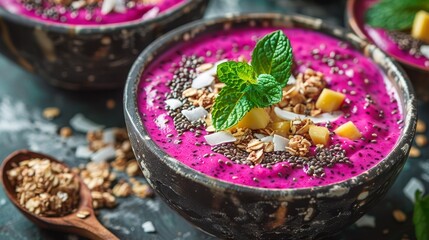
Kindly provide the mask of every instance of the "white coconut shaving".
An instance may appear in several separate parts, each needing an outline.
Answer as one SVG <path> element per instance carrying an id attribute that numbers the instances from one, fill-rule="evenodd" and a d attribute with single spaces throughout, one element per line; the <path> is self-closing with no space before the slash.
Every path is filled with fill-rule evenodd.
<path id="1" fill-rule="evenodd" d="M 88 159 L 95 153 L 91 150 L 90 150 L 88 146 L 78 146 L 76 149 L 75 156 L 78 158 Z"/>
<path id="2" fill-rule="evenodd" d="M 70 124 L 73 129 L 80 132 L 85 132 L 100 130 L 104 128 L 104 126 L 99 124 L 97 124 L 86 118 L 83 114 L 79 113 L 80 114 L 77 114 L 70 119 Z"/>
<path id="3" fill-rule="evenodd" d="M 107 144 L 114 144 L 116 141 L 115 137 L 117 130 L 116 128 L 108 128 L 103 131 L 103 136 L 102 134 L 103 140 L 103 142 Z"/>
<path id="4" fill-rule="evenodd" d="M 429 59 L 429 45 L 422 45 L 420 48 L 420 53 L 421 51 L 422 55 Z"/>
<path id="5" fill-rule="evenodd" d="M 143 229 L 145 233 L 152 233 L 156 232 L 156 230 L 152 222 L 151 221 L 147 221 L 143 223 L 142 226 Z"/>
<path id="6" fill-rule="evenodd" d="M 261 139 L 267 136 L 268 135 L 257 133 L 252 134 L 258 139 Z"/>
<path id="7" fill-rule="evenodd" d="M 403 190 L 403 192 L 407 198 L 411 200 L 413 202 L 415 202 L 415 194 L 417 190 L 423 193 L 424 195 L 425 191 L 425 188 L 422 182 L 419 179 L 412 177 L 406 185 Z"/>
<path id="8" fill-rule="evenodd" d="M 105 15 L 113 11 L 120 13 L 124 13 L 126 10 L 125 4 L 124 0 L 104 0 L 101 9 L 101 14 Z"/>
<path id="9" fill-rule="evenodd" d="M 292 74 L 291 74 L 288 80 L 287 84 L 290 85 L 295 84 L 297 80 L 296 79 Z"/>
<path id="10" fill-rule="evenodd" d="M 373 216 L 368 215 L 364 215 L 357 221 L 355 223 L 357 227 L 370 227 L 374 228 L 376 226 L 375 221 L 375 217 Z"/>
<path id="11" fill-rule="evenodd" d="M 111 145 L 109 145 L 105 147 L 100 149 L 91 156 L 91 161 L 98 162 L 104 162 L 114 158 L 115 156 L 115 148 Z"/>
<path id="12" fill-rule="evenodd" d="M 160 10 L 158 7 L 155 7 L 151 9 L 144 14 L 143 13 L 142 20 L 146 20 L 154 18 L 159 14 Z"/>
<path id="13" fill-rule="evenodd" d="M 266 136 L 260 139 L 262 143 L 263 142 L 272 142 L 273 140 L 273 136 Z"/>
<path id="14" fill-rule="evenodd" d="M 230 133 L 224 131 L 220 131 L 212 134 L 206 135 L 204 137 L 207 143 L 212 146 L 218 145 L 223 143 L 234 142 L 236 141 L 236 138 Z"/>
<path id="15" fill-rule="evenodd" d="M 289 111 L 283 110 L 275 106 L 274 110 L 275 114 L 280 118 L 284 120 L 305 119 L 309 119 L 313 121 L 315 123 L 324 123 L 330 121 L 330 122 L 334 121 L 340 117 L 343 113 L 340 111 L 336 111 L 329 113 L 323 113 L 313 117 L 312 116 L 308 116 L 301 114 L 297 114 Z"/>
<path id="16" fill-rule="evenodd" d="M 190 110 L 185 109 L 180 112 L 190 121 L 193 122 L 203 118 L 207 116 L 208 112 L 202 107 L 198 107 Z"/>
<path id="17" fill-rule="evenodd" d="M 180 101 L 180 100 L 173 98 L 165 100 L 165 102 L 167 105 L 171 110 L 174 110 L 182 106 L 183 106 L 183 102 Z"/>
<path id="18" fill-rule="evenodd" d="M 198 89 L 210 86 L 213 82 L 215 79 L 214 75 L 215 76 L 217 72 L 217 69 L 218 65 L 222 63 L 228 61 L 225 59 L 215 63 L 210 69 L 199 74 L 193 81 L 191 87 L 197 89 Z"/>
<path id="19" fill-rule="evenodd" d="M 289 140 L 279 135 L 274 134 L 276 135 L 273 136 L 274 150 L 275 151 L 286 151 L 286 146 L 288 145 L 289 141 Z"/>

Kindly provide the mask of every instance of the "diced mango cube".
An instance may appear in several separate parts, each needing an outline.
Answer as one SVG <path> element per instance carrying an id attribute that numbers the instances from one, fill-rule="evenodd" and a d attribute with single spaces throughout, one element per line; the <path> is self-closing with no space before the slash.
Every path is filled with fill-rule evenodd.
<path id="1" fill-rule="evenodd" d="M 317 100 L 316 105 L 316 107 L 320 109 L 324 112 L 331 112 L 339 109 L 345 98 L 345 95 L 339 92 L 334 91 L 330 89 L 324 88 L 321 93 Z"/>
<path id="2" fill-rule="evenodd" d="M 314 144 L 322 144 L 326 146 L 328 144 L 330 137 L 329 131 L 328 128 L 320 126 L 312 125 L 311 125 L 309 129 L 309 134 Z"/>
<path id="3" fill-rule="evenodd" d="M 280 122 L 275 122 L 270 124 L 270 126 L 275 133 L 276 134 L 284 137 L 287 138 L 289 134 L 290 126 L 290 121 L 284 121 L 284 120 Z"/>
<path id="4" fill-rule="evenodd" d="M 426 42 L 429 43 L 429 13 L 423 10 L 420 10 L 415 16 L 412 28 L 411 35 L 415 38 Z"/>
<path id="5" fill-rule="evenodd" d="M 362 136 L 359 130 L 355 125 L 353 122 L 349 121 L 340 126 L 336 129 L 334 131 L 336 134 L 342 137 L 347 138 L 351 140 L 355 140 L 360 138 Z"/>
<path id="6" fill-rule="evenodd" d="M 270 117 L 266 110 L 262 108 L 255 108 L 250 111 L 240 120 L 236 126 L 236 127 L 241 128 L 260 129 L 266 128 L 270 121 Z"/>

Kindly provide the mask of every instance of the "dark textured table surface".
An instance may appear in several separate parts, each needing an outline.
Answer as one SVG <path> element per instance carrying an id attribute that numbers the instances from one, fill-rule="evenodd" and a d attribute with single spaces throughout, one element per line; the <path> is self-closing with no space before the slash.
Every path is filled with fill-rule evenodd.
<path id="1" fill-rule="evenodd" d="M 69 124 L 69 120 L 78 112 L 95 122 L 108 126 L 124 126 L 122 111 L 122 90 L 98 92 L 71 92 L 49 86 L 44 81 L 22 70 L 1 56 L 0 58 L 0 160 L 16 149 L 27 148 L 53 155 L 71 165 L 75 166 L 85 161 L 75 158 L 75 147 L 85 141 L 84 134 L 76 134 L 66 141 L 58 136 L 56 129 Z M 412 212 L 413 203 L 404 193 L 403 189 L 410 181 L 420 183 L 429 191 L 429 150 L 421 148 L 422 156 L 415 159 L 410 158 L 392 189 L 384 200 L 364 216 L 363 225 L 355 224 L 345 229 L 332 239 L 413 239 Z M 149 199 L 141 199 L 134 197 L 120 199 L 117 208 L 99 211 L 98 218 L 106 227 L 122 239 L 216 239 L 199 231 L 167 207 L 159 198 Z M 344 26 L 344 1 L 336 0 L 312 1 L 300 0 L 212 0 L 206 16 L 210 17 L 233 12 L 255 12 L 270 11 L 285 13 L 299 13 L 322 18 L 335 25 Z M 67 235 L 39 229 L 19 213 L 8 200 L 2 190 L 0 190 L 0 239 L 79 239 L 75 236 Z M 42 116 L 42 109 L 53 106 L 62 109 L 61 116 L 53 121 L 47 121 Z M 393 217 L 391 212 L 398 208 L 407 214 L 407 221 L 399 223 Z M 429 122 L 428 104 L 419 103 L 420 117 Z M 142 222 L 151 221 L 158 232 L 149 234 L 143 231 Z M 107 99 L 115 99 L 117 106 L 110 110 L 105 107 Z"/>

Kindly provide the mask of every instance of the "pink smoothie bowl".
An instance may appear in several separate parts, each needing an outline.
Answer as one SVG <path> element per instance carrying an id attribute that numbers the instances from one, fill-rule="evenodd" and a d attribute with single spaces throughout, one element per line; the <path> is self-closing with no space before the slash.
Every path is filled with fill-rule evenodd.
<path id="1" fill-rule="evenodd" d="M 184 0 L 184 1 L 164 11 L 149 19 L 141 19 L 115 23 L 83 25 L 64 23 L 59 23 L 37 19 L 19 13 L 15 13 L 0 4 L 0 52 L 21 67 L 45 79 L 51 84 L 63 88 L 75 90 L 96 89 L 109 89 L 123 87 L 130 67 L 140 52 L 155 39 L 168 31 L 184 24 L 202 17 L 208 4 L 207 0 Z"/>
<path id="2" fill-rule="evenodd" d="M 404 69 L 408 75 L 412 83 L 416 90 L 417 97 L 422 100 L 429 101 L 429 67 L 418 64 L 413 61 L 412 57 L 400 52 L 399 50 L 395 50 L 395 52 L 388 52 L 389 56 L 399 62 Z M 348 0 L 347 5 L 347 23 L 349 27 L 355 34 L 364 39 L 368 41 L 373 43 L 375 42 L 369 33 L 367 29 L 375 30 L 367 26 L 364 19 L 365 14 L 369 7 L 378 2 L 378 0 Z M 386 40 L 384 45 L 388 46 L 387 45 L 390 40 Z"/>
<path id="3" fill-rule="evenodd" d="M 340 231 L 364 215 L 367 211 L 380 202 L 402 169 L 407 158 L 414 137 L 417 117 L 416 98 L 410 82 L 401 67 L 378 48 L 355 35 L 337 27 L 330 26 L 320 19 L 297 15 L 263 14 L 243 14 L 193 22 L 167 33 L 149 46 L 142 52 L 132 67 L 127 80 L 124 95 L 124 107 L 126 123 L 133 149 L 142 171 L 147 179 L 158 195 L 173 209 L 198 228 L 210 234 L 223 239 L 319 239 L 330 236 Z M 400 132 L 399 138 L 390 153 L 374 166 L 358 175 L 342 181 L 321 186 L 277 189 L 246 186 L 224 181 L 201 173 L 186 165 L 163 150 L 153 139 L 144 123 L 145 114 L 141 114 L 138 103 L 139 85 L 148 67 L 170 49 L 185 41 L 190 42 L 208 33 L 212 34 L 218 31 L 233 31 L 237 29 L 254 27 L 299 28 L 322 33 L 346 42 L 373 62 L 386 76 L 389 82 L 398 94 L 398 102 L 403 114 L 403 127 L 395 130 Z"/>

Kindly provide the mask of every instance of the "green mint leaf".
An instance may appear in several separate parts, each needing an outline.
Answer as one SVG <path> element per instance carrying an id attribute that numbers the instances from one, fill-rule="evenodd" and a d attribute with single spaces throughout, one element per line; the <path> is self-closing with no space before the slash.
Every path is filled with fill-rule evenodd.
<path id="1" fill-rule="evenodd" d="M 428 240 L 429 238 L 429 196 L 423 197 L 421 196 L 421 192 L 417 190 L 415 197 L 414 213 L 413 217 L 413 221 L 415 228 L 415 232 L 417 240 Z"/>
<path id="2" fill-rule="evenodd" d="M 238 89 L 242 89 L 249 84 L 256 84 L 256 75 L 253 69 L 249 64 L 241 62 L 228 61 L 220 64 L 217 68 L 217 75 L 220 81 L 231 87 Z"/>
<path id="3" fill-rule="evenodd" d="M 262 74 L 258 76 L 258 80 L 257 84 L 251 85 L 250 84 L 249 89 L 246 93 L 248 97 L 252 102 L 255 107 L 264 108 L 272 105 L 279 102 L 282 98 L 282 88 L 279 84 L 274 77 L 268 74 Z"/>
<path id="4" fill-rule="evenodd" d="M 382 28 L 389 30 L 406 30 L 411 28 L 413 24 L 414 18 L 416 14 L 419 10 L 424 10 L 429 11 L 429 2 L 426 0 L 382 0 L 382 1 L 374 5 L 367 11 L 365 15 L 365 19 L 366 23 L 373 27 Z"/>
<path id="5" fill-rule="evenodd" d="M 248 112 L 253 108 L 251 101 L 247 100 L 246 92 L 238 91 L 232 87 L 226 85 L 215 99 L 215 103 L 212 109 L 212 115 L 213 125 L 216 130 L 223 130 L 233 126 L 239 122 L 245 115 Z"/>
<path id="6" fill-rule="evenodd" d="M 287 86 L 286 85 L 291 73 L 292 61 L 292 50 L 289 39 L 286 37 L 282 31 L 279 30 L 274 32 L 267 35 L 258 42 L 252 54 L 252 65 L 254 69 L 257 74 L 269 74 L 273 76 L 280 85 L 282 87 Z"/>

